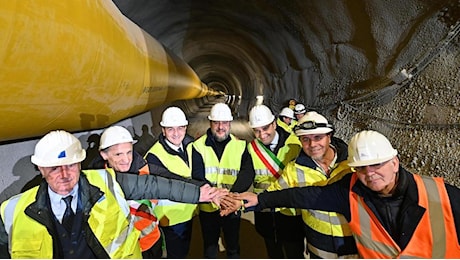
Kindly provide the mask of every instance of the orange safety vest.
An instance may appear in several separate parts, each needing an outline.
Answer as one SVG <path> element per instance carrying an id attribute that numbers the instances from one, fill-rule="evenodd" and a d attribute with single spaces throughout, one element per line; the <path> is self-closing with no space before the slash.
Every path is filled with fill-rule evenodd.
<path id="1" fill-rule="evenodd" d="M 142 251 L 145 251 L 151 248 L 159 239 L 161 235 L 158 225 L 158 221 L 156 217 L 153 213 L 153 208 L 158 202 L 158 200 L 132 200 L 134 201 L 129 200 L 128 203 L 130 207 L 130 213 L 134 218 L 134 224 L 135 228 L 141 231 L 139 239 L 139 243 Z M 149 168 L 147 164 L 139 170 L 139 175 L 145 175 L 150 174 Z M 148 210 L 143 210 L 139 208 L 145 205 L 150 209 Z"/>
<path id="2" fill-rule="evenodd" d="M 413 175 L 417 186 L 420 206 L 426 209 L 407 246 L 404 250 L 401 250 L 381 224 L 373 213 L 365 203 L 363 199 L 351 190 L 358 179 L 355 173 L 351 178 L 350 193 L 350 200 L 351 222 L 349 223 L 356 241 L 359 255 L 364 258 L 456 258 L 460 258 L 460 247 L 458 244 L 456 229 L 450 203 L 443 179 L 441 178 Z"/>

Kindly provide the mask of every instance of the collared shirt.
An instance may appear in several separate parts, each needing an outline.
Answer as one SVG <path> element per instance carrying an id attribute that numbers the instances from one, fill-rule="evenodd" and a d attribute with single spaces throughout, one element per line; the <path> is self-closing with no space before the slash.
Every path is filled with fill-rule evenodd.
<path id="1" fill-rule="evenodd" d="M 51 208 L 54 214 L 61 224 L 62 222 L 63 215 L 66 209 L 66 204 L 63 199 L 64 198 L 70 195 L 72 195 L 73 196 L 71 204 L 72 209 L 74 213 L 76 212 L 78 199 L 78 187 L 79 187 L 78 183 L 77 183 L 69 194 L 63 196 L 63 195 L 58 194 L 51 190 L 51 189 L 48 185 L 48 193 L 50 198 Z"/>
<path id="2" fill-rule="evenodd" d="M 277 145 L 278 145 L 279 140 L 279 136 L 278 132 L 275 132 L 275 136 L 271 143 L 270 144 L 270 150 L 273 151 L 275 150 Z"/>
<path id="3" fill-rule="evenodd" d="M 182 142 L 180 146 L 177 146 L 173 144 L 165 138 L 165 142 L 170 148 L 179 153 L 182 152 L 184 152 L 184 149 L 182 144 Z M 179 149 L 182 149 L 182 151 L 179 151 Z"/>
<path id="4" fill-rule="evenodd" d="M 330 147 L 333 149 L 334 153 L 334 157 L 329 166 L 327 170 L 323 169 L 319 163 L 314 159 L 312 157 L 312 159 L 315 163 L 317 166 L 317 170 L 321 172 L 324 175 L 328 177 L 329 177 L 329 173 L 335 168 L 337 159 L 337 152 L 335 147 L 331 144 L 330 143 Z"/>

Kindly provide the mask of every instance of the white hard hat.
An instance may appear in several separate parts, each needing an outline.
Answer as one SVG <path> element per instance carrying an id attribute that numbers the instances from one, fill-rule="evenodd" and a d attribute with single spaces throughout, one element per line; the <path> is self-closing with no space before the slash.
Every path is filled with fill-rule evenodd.
<path id="1" fill-rule="evenodd" d="M 216 103 L 212 108 L 209 116 L 208 117 L 209 120 L 214 121 L 232 121 L 233 119 L 229 106 L 224 103 Z"/>
<path id="2" fill-rule="evenodd" d="M 112 126 L 104 130 L 104 131 L 101 136 L 99 150 L 103 150 L 111 146 L 122 143 L 135 143 L 135 142 L 132 137 L 130 132 L 125 128 L 121 126 Z"/>
<path id="3" fill-rule="evenodd" d="M 35 147 L 34 155 L 31 156 L 31 162 L 40 167 L 50 167 L 74 164 L 83 161 L 86 157 L 86 151 L 82 148 L 81 143 L 74 135 L 62 130 L 55 130 L 57 131 L 52 131 L 39 140 Z"/>
<path id="4" fill-rule="evenodd" d="M 162 116 L 162 120 L 159 124 L 163 127 L 167 127 L 184 126 L 188 125 L 188 122 L 184 113 L 180 108 L 176 107 L 169 107 L 163 112 Z"/>
<path id="5" fill-rule="evenodd" d="M 303 114 L 307 112 L 306 109 L 305 105 L 300 103 L 299 103 L 295 105 L 294 109 L 294 113 L 297 114 Z"/>
<path id="6" fill-rule="evenodd" d="M 284 107 L 279 114 L 279 116 L 283 116 L 293 119 L 295 119 L 294 115 L 294 111 L 288 107 Z"/>
<path id="7" fill-rule="evenodd" d="M 256 105 L 250 110 L 249 117 L 249 124 L 251 128 L 255 128 L 267 125 L 273 122 L 275 118 L 271 111 L 267 106 L 263 105 Z"/>
<path id="8" fill-rule="evenodd" d="M 334 131 L 333 125 L 329 123 L 325 117 L 321 115 L 314 111 L 310 111 L 305 114 L 298 122 L 294 129 L 295 133 L 297 136 L 313 134 L 325 134 Z"/>
<path id="9" fill-rule="evenodd" d="M 365 166 L 382 163 L 391 159 L 397 155 L 397 150 L 393 148 L 390 142 L 385 136 L 378 132 L 370 130 L 366 130 L 358 133 L 352 137 L 349 143 L 348 148 L 348 166 L 353 167 Z"/>

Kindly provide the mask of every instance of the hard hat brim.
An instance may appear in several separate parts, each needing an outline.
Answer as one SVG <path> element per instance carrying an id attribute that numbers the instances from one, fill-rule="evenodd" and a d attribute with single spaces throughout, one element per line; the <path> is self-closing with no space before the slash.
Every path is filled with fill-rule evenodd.
<path id="1" fill-rule="evenodd" d="M 391 155 L 384 157 L 379 158 L 370 160 L 364 160 L 352 162 L 349 162 L 348 165 L 350 167 L 358 167 L 367 166 L 371 165 L 378 164 L 388 161 L 395 157 L 397 155 L 397 151 L 395 149 L 394 151 Z"/>
<path id="2" fill-rule="evenodd" d="M 182 121 L 181 124 L 177 123 L 178 124 L 166 124 L 162 122 L 160 122 L 160 126 L 163 127 L 173 127 L 184 126 L 188 126 L 188 122 L 186 119 L 183 123 Z"/>
<path id="3" fill-rule="evenodd" d="M 137 142 L 138 141 L 133 139 L 132 141 L 120 142 L 116 142 L 108 143 L 103 146 L 102 145 L 99 147 L 99 151 L 106 149 L 114 145 L 124 143 L 132 143 L 134 146 L 135 142 L 136 144 Z"/>
<path id="4" fill-rule="evenodd" d="M 210 116 L 206 117 L 209 119 L 207 120 L 214 121 L 218 121 L 222 122 L 229 121 L 233 121 L 233 117 L 223 118 L 219 119 L 215 119 Z"/>

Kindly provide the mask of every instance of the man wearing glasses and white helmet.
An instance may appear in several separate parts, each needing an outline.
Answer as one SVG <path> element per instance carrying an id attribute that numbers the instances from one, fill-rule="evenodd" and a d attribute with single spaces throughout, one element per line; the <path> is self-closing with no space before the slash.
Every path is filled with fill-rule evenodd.
<path id="1" fill-rule="evenodd" d="M 401 166 L 396 150 L 385 136 L 378 132 L 370 130 L 366 130 L 358 133 L 350 139 L 348 150 L 348 165 L 354 168 L 354 173 L 346 176 L 338 182 L 322 187 L 306 187 L 265 193 L 257 196 L 251 193 L 241 194 L 235 198 L 249 201 L 244 206 L 253 206 L 258 204 L 258 208 L 275 207 L 284 206 L 334 211 L 343 214 L 349 223 L 357 245 L 359 256 L 363 258 L 460 258 L 460 189 L 445 183 L 442 178 L 418 175 L 409 172 Z"/>

